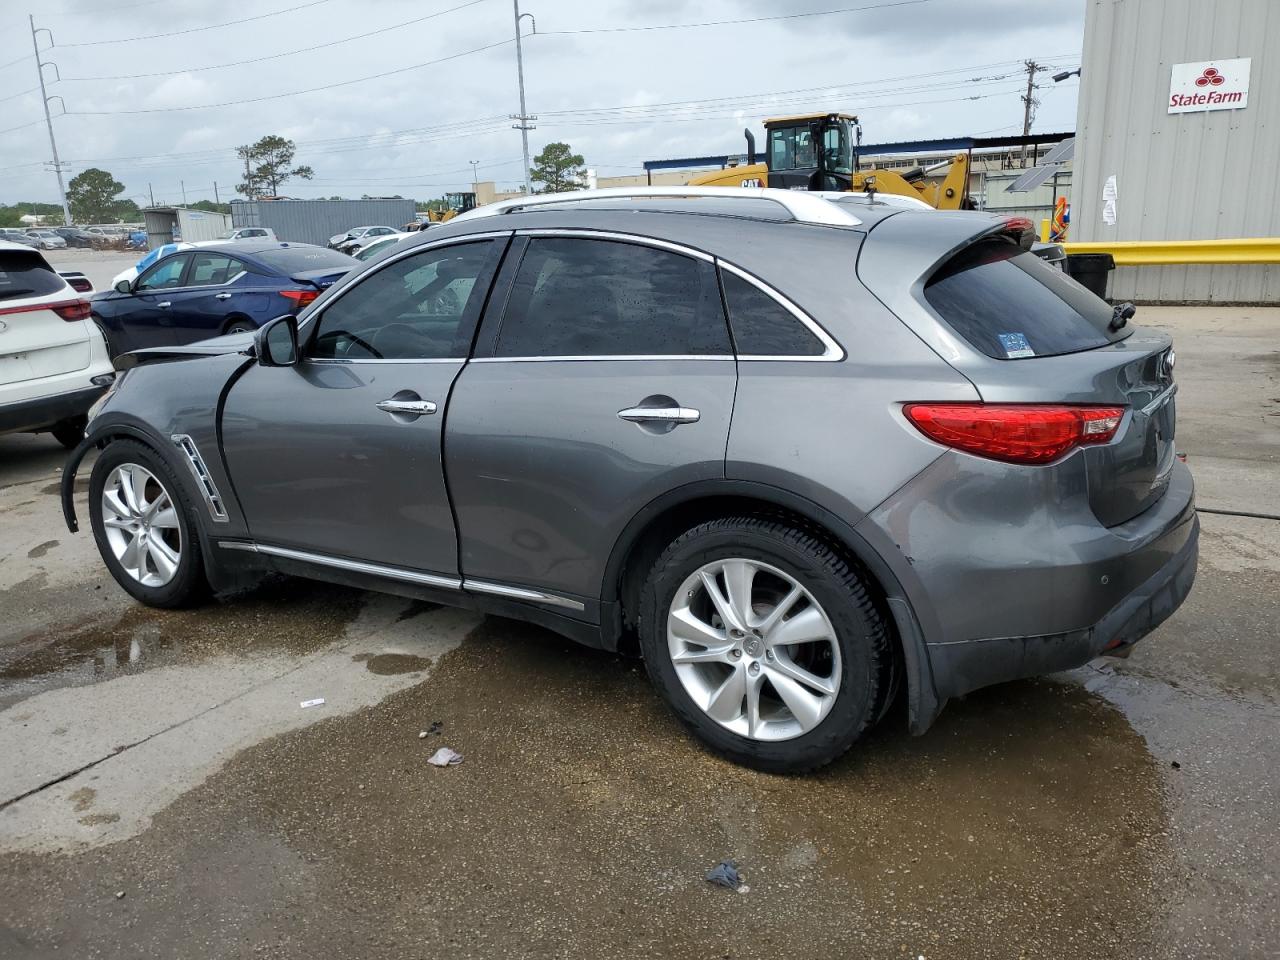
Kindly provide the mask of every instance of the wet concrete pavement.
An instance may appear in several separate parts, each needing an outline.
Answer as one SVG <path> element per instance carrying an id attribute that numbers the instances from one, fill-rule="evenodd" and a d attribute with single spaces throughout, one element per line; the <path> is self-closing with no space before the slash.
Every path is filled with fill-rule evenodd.
<path id="1" fill-rule="evenodd" d="M 198 612 L 162 613 L 133 606 L 103 573 L 89 537 L 68 535 L 59 523 L 47 438 L 0 438 L 0 957 L 491 956 L 1258 957 L 1280 952 L 1280 750 L 1275 733 L 1280 715 L 1280 522 L 1204 513 L 1200 578 L 1186 605 L 1126 661 L 1104 660 L 1062 676 L 1001 686 L 951 704 L 927 737 L 911 739 L 894 716 L 846 758 L 814 778 L 773 778 L 710 758 L 683 735 L 632 662 L 580 649 L 534 627 L 320 585 L 283 580 Z M 1240 378 L 1238 359 L 1275 353 L 1280 310 L 1217 325 L 1220 313 L 1160 311 L 1179 337 L 1181 447 L 1210 462 L 1199 498 L 1212 508 L 1264 514 L 1280 468 L 1280 417 L 1275 377 Z M 723 857 L 737 858 L 750 891 L 740 894 L 706 885 L 701 875 Z M 425 758 L 444 744 L 466 756 L 460 766 L 437 770 Z M 1239 402 L 1213 406 L 1228 384 Z"/>

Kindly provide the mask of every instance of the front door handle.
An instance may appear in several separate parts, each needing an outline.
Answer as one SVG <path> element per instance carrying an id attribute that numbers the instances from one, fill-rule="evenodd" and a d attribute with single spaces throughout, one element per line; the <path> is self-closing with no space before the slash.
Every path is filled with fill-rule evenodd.
<path id="1" fill-rule="evenodd" d="M 171 301 L 162 301 L 157 304 L 158 308 L 163 309 L 168 309 L 171 305 Z"/>
<path id="2" fill-rule="evenodd" d="M 376 403 L 376 407 L 380 410 L 388 413 L 415 416 L 435 414 L 437 407 L 434 402 L 425 400 L 407 400 L 387 399 Z"/>
<path id="3" fill-rule="evenodd" d="M 668 407 L 632 407 L 618 411 L 617 415 L 620 419 L 636 423 L 685 424 L 699 422 L 701 412 L 696 409 L 676 406 Z"/>
<path id="4" fill-rule="evenodd" d="M 232 294 L 228 292 L 224 292 L 215 294 L 215 299 L 220 300 L 226 300 L 230 298 Z"/>

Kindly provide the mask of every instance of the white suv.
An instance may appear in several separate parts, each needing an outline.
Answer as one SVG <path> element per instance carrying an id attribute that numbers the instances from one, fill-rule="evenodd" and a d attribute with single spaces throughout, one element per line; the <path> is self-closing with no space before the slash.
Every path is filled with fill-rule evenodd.
<path id="1" fill-rule="evenodd" d="M 51 268 L 39 250 L 0 240 L 0 433 L 49 431 L 68 449 L 77 445 L 83 435 L 87 411 L 115 377 L 101 331 L 90 318 L 89 302 Z"/>

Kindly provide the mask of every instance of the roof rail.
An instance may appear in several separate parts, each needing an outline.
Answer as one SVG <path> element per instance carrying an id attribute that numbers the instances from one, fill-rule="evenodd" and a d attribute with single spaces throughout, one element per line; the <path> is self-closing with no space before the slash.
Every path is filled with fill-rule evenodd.
<path id="1" fill-rule="evenodd" d="M 713 197 L 746 199 L 772 203 L 784 208 L 795 221 L 828 226 L 857 226 L 862 222 L 844 206 L 832 203 L 814 193 L 772 188 L 665 186 L 647 187 L 616 187 L 560 193 L 540 194 L 516 197 L 484 205 L 458 215 L 453 221 L 497 215 L 531 207 L 571 203 L 604 198 L 628 199 Z"/>

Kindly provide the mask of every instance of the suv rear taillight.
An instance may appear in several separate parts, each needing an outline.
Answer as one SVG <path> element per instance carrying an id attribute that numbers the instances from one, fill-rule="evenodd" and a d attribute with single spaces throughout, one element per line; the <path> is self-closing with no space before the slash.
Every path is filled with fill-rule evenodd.
<path id="1" fill-rule="evenodd" d="M 74 276 L 65 278 L 70 286 L 79 293 L 92 292 L 93 289 L 92 284 L 87 277 L 77 276 Z"/>
<path id="2" fill-rule="evenodd" d="M 1125 407 L 1045 404 L 909 403 L 903 407 L 904 415 L 917 429 L 938 443 L 986 458 L 1012 463 L 1036 465 L 1050 463 L 1079 446 L 1107 443 L 1114 437 L 1124 416 Z"/>
<path id="3" fill-rule="evenodd" d="M 297 309 L 300 309 L 313 301 L 318 297 L 320 292 L 316 290 L 279 290 L 280 295 L 292 301 Z"/>
<path id="4" fill-rule="evenodd" d="M 0 307 L 0 315 L 5 315 L 50 310 L 57 314 L 61 319 L 68 321 L 77 321 L 87 319 L 91 316 L 91 308 L 89 302 L 83 299 L 78 299 L 48 303 L 35 303 L 12 307 Z"/>

